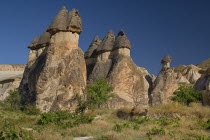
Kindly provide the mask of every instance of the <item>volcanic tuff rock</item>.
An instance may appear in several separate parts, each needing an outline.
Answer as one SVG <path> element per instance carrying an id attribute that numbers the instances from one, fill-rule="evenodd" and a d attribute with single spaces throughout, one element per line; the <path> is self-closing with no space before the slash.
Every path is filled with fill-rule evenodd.
<path id="1" fill-rule="evenodd" d="M 194 83 L 195 82 L 200 78 L 201 74 L 199 72 L 200 68 L 196 66 L 191 64 L 192 65 L 182 66 L 184 65 L 176 67 L 175 66 L 174 71 L 177 73 L 181 73 L 183 77 L 187 79 L 190 83 Z"/>
<path id="2" fill-rule="evenodd" d="M 94 53 L 94 57 L 97 57 L 94 67 L 92 71 L 88 71 L 88 82 L 92 83 L 90 82 L 103 78 L 107 79 L 110 84 L 115 88 L 113 93 L 117 96 L 111 100 L 104 106 L 110 108 L 118 108 L 128 106 L 136 106 L 142 108 L 148 108 L 148 94 L 150 86 L 149 82 L 148 82 L 146 77 L 150 77 L 150 82 L 152 79 L 146 70 L 143 68 L 136 66 L 130 56 L 130 49 L 131 47 L 130 42 L 123 31 L 120 31 L 116 39 L 113 32 L 109 31 L 105 38 L 102 41 L 100 45 L 97 44 L 94 49 L 90 45 L 90 47 L 86 53 L 88 55 L 90 49 L 94 50 L 92 52 L 96 51 L 97 56 Z M 86 64 L 88 69 L 89 65 L 87 63 L 88 58 L 86 56 Z"/>
<path id="3" fill-rule="evenodd" d="M 170 67 L 170 62 L 172 61 L 172 57 L 168 55 L 166 56 L 165 56 L 161 62 L 162 64 L 162 69 L 159 73 L 154 83 L 154 85 L 153 89 L 151 93 L 151 102 L 152 106 L 155 106 L 160 105 L 166 103 L 170 101 L 170 97 L 172 96 L 174 91 L 178 88 L 178 83 L 176 77 L 176 75 L 173 69 L 171 68 Z"/>
<path id="4" fill-rule="evenodd" d="M 34 59 L 33 63 L 30 62 L 29 69 L 26 69 L 24 75 L 26 80 L 23 79 L 21 88 L 22 102 L 24 103 L 29 101 L 31 103 L 35 103 L 40 110 L 44 112 L 58 110 L 60 109 L 65 110 L 74 110 L 77 105 L 76 100 L 76 96 L 79 94 L 83 94 L 83 91 L 86 85 L 86 68 L 85 63 L 84 54 L 80 48 L 78 47 L 79 35 L 81 31 L 81 20 L 78 11 L 74 9 L 68 13 L 68 12 L 64 6 L 52 22 L 50 26 L 47 31 L 51 34 L 49 42 L 49 46 L 46 46 L 43 52 L 39 56 Z"/>
<path id="5" fill-rule="evenodd" d="M 9 92 L 14 90 L 19 87 L 20 83 L 23 73 L 25 65 L 0 65 L 0 99 L 1 101 L 5 99 L 9 94 Z"/>
<path id="6" fill-rule="evenodd" d="M 205 105 L 209 105 L 210 107 L 210 68 L 206 69 L 203 69 L 199 71 L 202 75 L 197 81 L 194 86 L 194 89 L 198 91 L 201 91 L 203 96 L 203 104 Z"/>

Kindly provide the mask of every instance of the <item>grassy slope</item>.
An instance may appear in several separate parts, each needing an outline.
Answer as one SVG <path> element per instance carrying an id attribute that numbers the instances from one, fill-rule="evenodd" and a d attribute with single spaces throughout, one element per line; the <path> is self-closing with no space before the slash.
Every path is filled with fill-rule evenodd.
<path id="1" fill-rule="evenodd" d="M 202 68 L 206 68 L 210 67 L 210 58 L 197 65 L 198 67 Z"/>
<path id="2" fill-rule="evenodd" d="M 188 107 L 175 103 L 170 104 L 155 108 L 151 108 L 149 112 L 150 116 L 154 116 L 158 114 L 166 115 L 173 114 L 177 114 L 179 119 L 150 119 L 146 121 L 138 121 L 139 123 L 128 120 L 119 119 L 116 115 L 116 111 L 112 110 L 97 110 L 93 112 L 87 112 L 87 113 L 98 116 L 91 124 L 84 124 L 77 127 L 65 129 L 60 128 L 54 125 L 46 125 L 42 126 L 36 125 L 36 123 L 40 116 L 29 116 L 24 114 L 20 112 L 15 112 L 7 111 L 0 107 L 0 130 L 2 129 L 1 127 L 3 124 L 4 120 L 8 120 L 14 123 L 17 128 L 24 128 L 22 129 L 32 128 L 33 130 L 31 131 L 36 138 L 46 140 L 67 140 L 75 138 L 73 137 L 89 136 L 93 136 L 93 139 L 101 139 L 128 140 L 132 140 L 149 139 L 147 133 L 152 132 L 152 128 L 161 129 L 165 131 L 165 134 L 156 134 L 149 136 L 153 139 L 189 139 L 210 138 L 210 130 L 205 129 L 202 125 L 202 121 L 207 121 L 210 117 L 210 109 L 196 104 L 193 104 Z M 128 128 L 123 128 L 121 132 L 117 132 L 113 129 L 116 124 L 120 124 L 121 125 L 126 124 Z M 132 128 L 137 125 L 139 126 L 139 131 Z"/>

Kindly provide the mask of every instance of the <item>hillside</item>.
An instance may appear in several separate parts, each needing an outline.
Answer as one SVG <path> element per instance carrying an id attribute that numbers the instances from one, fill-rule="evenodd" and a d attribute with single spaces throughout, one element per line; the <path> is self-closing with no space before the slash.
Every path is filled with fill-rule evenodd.
<path id="1" fill-rule="evenodd" d="M 197 65 L 198 67 L 202 68 L 206 68 L 210 67 L 210 58 Z"/>
<path id="2" fill-rule="evenodd" d="M 43 115 L 28 115 L 22 112 L 18 111 L 9 111 L 4 106 L 0 106 L 0 139 L 1 137 L 1 133 L 13 135 L 13 139 L 16 135 L 20 135 L 24 139 L 29 138 L 27 139 L 56 140 L 72 140 L 70 139 L 78 140 L 82 137 L 87 137 L 93 140 L 137 140 L 144 139 L 142 140 L 153 139 L 187 139 L 206 140 L 210 138 L 210 127 L 208 123 L 206 123 L 209 118 L 210 120 L 210 112 L 209 108 L 201 106 L 198 104 L 191 104 L 190 106 L 186 106 L 176 103 L 174 103 L 150 109 L 146 118 L 145 117 L 137 116 L 131 118 L 126 113 L 130 109 L 122 109 L 121 112 L 125 112 L 120 116 L 123 118 L 118 118 L 117 115 L 121 111 L 113 110 L 101 110 L 89 111 L 84 115 L 90 115 L 94 117 L 94 120 L 90 123 L 82 124 L 65 128 L 66 125 L 61 125 L 53 123 L 54 119 L 52 113 L 44 116 L 52 122 L 47 124 L 45 120 L 40 126 L 40 123 L 37 123 Z M 64 113 L 62 117 L 65 117 Z"/>

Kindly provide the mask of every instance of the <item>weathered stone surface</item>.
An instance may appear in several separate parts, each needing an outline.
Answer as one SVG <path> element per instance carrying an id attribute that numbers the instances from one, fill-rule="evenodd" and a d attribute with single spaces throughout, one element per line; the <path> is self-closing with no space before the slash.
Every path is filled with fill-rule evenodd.
<path id="1" fill-rule="evenodd" d="M 97 61 L 97 57 L 96 50 L 100 44 L 101 42 L 101 41 L 98 36 L 96 36 L 89 47 L 85 54 L 86 67 L 87 71 L 87 79 L 92 72 L 95 65 Z"/>
<path id="2" fill-rule="evenodd" d="M 60 109 L 74 110 L 77 104 L 75 98 L 77 94 L 83 94 L 83 91 L 86 85 L 86 69 L 85 65 L 84 54 L 78 46 L 78 42 L 79 36 L 77 33 L 65 32 L 60 32 L 53 35 L 50 41 L 50 46 L 38 57 L 36 61 L 30 69 L 28 73 L 28 87 L 30 94 L 24 95 L 22 96 L 31 101 L 29 102 L 34 102 L 38 108 L 45 112 L 46 111 L 51 111 L 55 110 Z"/>
<path id="3" fill-rule="evenodd" d="M 206 69 L 203 69 L 199 71 L 202 75 L 196 82 L 194 86 L 194 89 L 198 91 L 202 92 L 203 96 L 203 104 L 206 105 L 210 106 L 210 68 Z"/>
<path id="4" fill-rule="evenodd" d="M 121 30 L 118 34 L 118 35 L 115 42 L 113 49 L 114 50 L 121 48 L 126 48 L 131 49 L 131 45 L 130 42 L 125 34 L 123 30 Z"/>
<path id="5" fill-rule="evenodd" d="M 190 83 L 180 72 L 178 73 L 177 74 L 176 78 L 179 83 Z"/>
<path id="6" fill-rule="evenodd" d="M 24 67 L 24 65 L 0 65 L 0 99 L 1 101 L 5 100 L 5 99 L 9 94 L 9 92 L 14 90 L 19 87 L 20 83 L 20 82 L 22 78 Z"/>
<path id="7" fill-rule="evenodd" d="M 4 65 L 0 65 L 0 71 L 22 71 L 20 72 L 24 71 L 25 65 L 20 65 L 22 64 L 18 65 L 6 64 L 2 64 Z"/>
<path id="8" fill-rule="evenodd" d="M 151 93 L 151 100 L 152 106 L 155 106 L 167 103 L 168 102 L 170 102 L 170 98 L 173 94 L 173 93 L 178 87 L 178 83 L 176 77 L 176 75 L 172 68 L 168 67 L 169 65 L 170 67 L 170 63 L 172 59 L 172 58 L 168 56 L 165 56 L 161 62 L 163 66 L 162 65 L 162 69 L 159 73 L 154 83 L 154 85 L 153 89 Z"/>
<path id="9" fill-rule="evenodd" d="M 97 54 L 100 54 L 106 52 L 110 52 L 114 49 L 113 48 L 115 41 L 115 37 L 113 31 L 109 31 L 105 37 L 102 41 L 97 49 Z"/>
<path id="10" fill-rule="evenodd" d="M 68 21 L 67 30 L 71 32 L 75 32 L 79 34 L 82 32 L 82 20 L 78 11 L 79 10 L 73 9 L 69 12 L 68 19 Z"/>
<path id="11" fill-rule="evenodd" d="M 174 71 L 177 73 L 181 73 L 183 77 L 189 81 L 190 83 L 194 83 L 200 78 L 201 74 L 199 72 L 200 68 L 196 66 L 191 64 L 192 65 L 183 66 L 185 65 L 179 66 L 174 68 Z"/>
<path id="12" fill-rule="evenodd" d="M 64 5 L 55 17 L 51 23 L 48 29 L 47 28 L 47 32 L 51 32 L 49 33 L 54 34 L 57 32 L 62 31 L 66 31 L 68 23 L 68 11 Z"/>
<path id="13" fill-rule="evenodd" d="M 54 34 L 58 32 L 71 32 L 80 34 L 82 31 L 82 21 L 79 13 L 76 9 L 72 9 L 69 13 L 68 11 L 65 6 L 61 8 L 61 9 L 56 16 L 52 22 L 50 26 L 47 30 L 47 32 L 48 32 L 53 35 Z"/>
<path id="14" fill-rule="evenodd" d="M 127 106 L 135 106 L 139 108 L 147 108 L 149 99 L 148 97 L 149 87 L 150 86 L 146 78 L 147 75 L 144 70 L 141 70 L 138 66 L 137 67 L 129 56 L 119 55 L 113 59 L 113 63 L 108 76 L 107 78 L 109 82 L 114 88 L 114 92 L 112 92 L 116 94 L 116 99 L 114 99 L 108 103 L 108 107 L 111 108 L 119 108 Z"/>
<path id="15" fill-rule="evenodd" d="M 28 102 L 37 106 L 40 110 L 44 112 L 58 110 L 69 110 L 73 111 L 77 105 L 76 96 L 83 94 L 83 91 L 86 85 L 86 67 L 85 63 L 84 54 L 78 46 L 79 36 L 80 31 L 73 31 L 73 29 L 79 29 L 76 27 L 77 21 L 76 23 L 77 18 L 80 18 L 79 14 L 77 10 L 72 10 L 69 14 L 64 6 L 57 15 L 46 32 L 39 38 L 38 44 L 45 44 L 44 48 L 35 49 L 31 49 L 27 66 L 25 70 L 23 79 L 19 88 L 22 99 L 23 104 Z M 68 18 L 70 14 L 71 18 Z M 48 41 L 49 36 L 50 40 Z M 67 26 L 69 27 L 67 30 Z"/>
<path id="16" fill-rule="evenodd" d="M 114 89 L 115 98 L 111 99 L 104 107 L 109 108 L 115 108 L 115 109 L 128 106 L 132 107 L 135 106 L 140 109 L 144 109 L 148 107 L 148 102 L 149 98 L 148 98 L 152 83 L 152 79 L 146 69 L 136 66 L 133 61 L 130 57 L 130 49 L 131 47 L 130 42 L 127 38 L 124 32 L 120 31 L 115 41 L 115 38 L 113 32 L 109 32 L 97 49 L 96 49 L 98 53 L 96 62 L 92 71 L 88 78 L 88 82 L 90 83 L 93 81 L 103 78 L 107 79 L 110 84 Z M 114 47 L 115 45 L 115 49 L 113 49 Z"/>

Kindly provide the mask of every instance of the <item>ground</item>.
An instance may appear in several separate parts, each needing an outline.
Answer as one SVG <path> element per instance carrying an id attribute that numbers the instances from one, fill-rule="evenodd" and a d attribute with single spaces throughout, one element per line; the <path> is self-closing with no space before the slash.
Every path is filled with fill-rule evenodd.
<path id="1" fill-rule="evenodd" d="M 206 122 L 210 119 L 210 108 L 201 106 L 200 104 L 193 103 L 188 106 L 177 103 L 172 103 L 158 107 L 149 109 L 148 117 L 147 118 L 139 116 L 136 116 L 132 118 L 127 114 L 125 113 L 131 110 L 128 108 L 124 108 L 120 110 L 124 113 L 124 119 L 117 117 L 117 110 L 103 110 L 87 111 L 85 115 L 89 115 L 96 116 L 92 123 L 86 124 L 82 124 L 78 126 L 71 128 L 62 128 L 53 124 L 42 125 L 38 125 L 37 122 L 40 118 L 40 115 L 27 115 L 20 111 L 10 111 L 6 109 L 2 106 L 0 108 L 0 133 L 3 129 L 4 124 L 5 126 L 5 121 L 13 124 L 17 131 L 21 129 L 30 133 L 34 137 L 38 139 L 49 140 L 70 140 L 79 137 L 91 136 L 93 140 L 142 140 L 152 139 L 157 140 L 186 139 L 205 140 L 210 139 L 210 129 L 206 129 L 209 127 Z"/>

